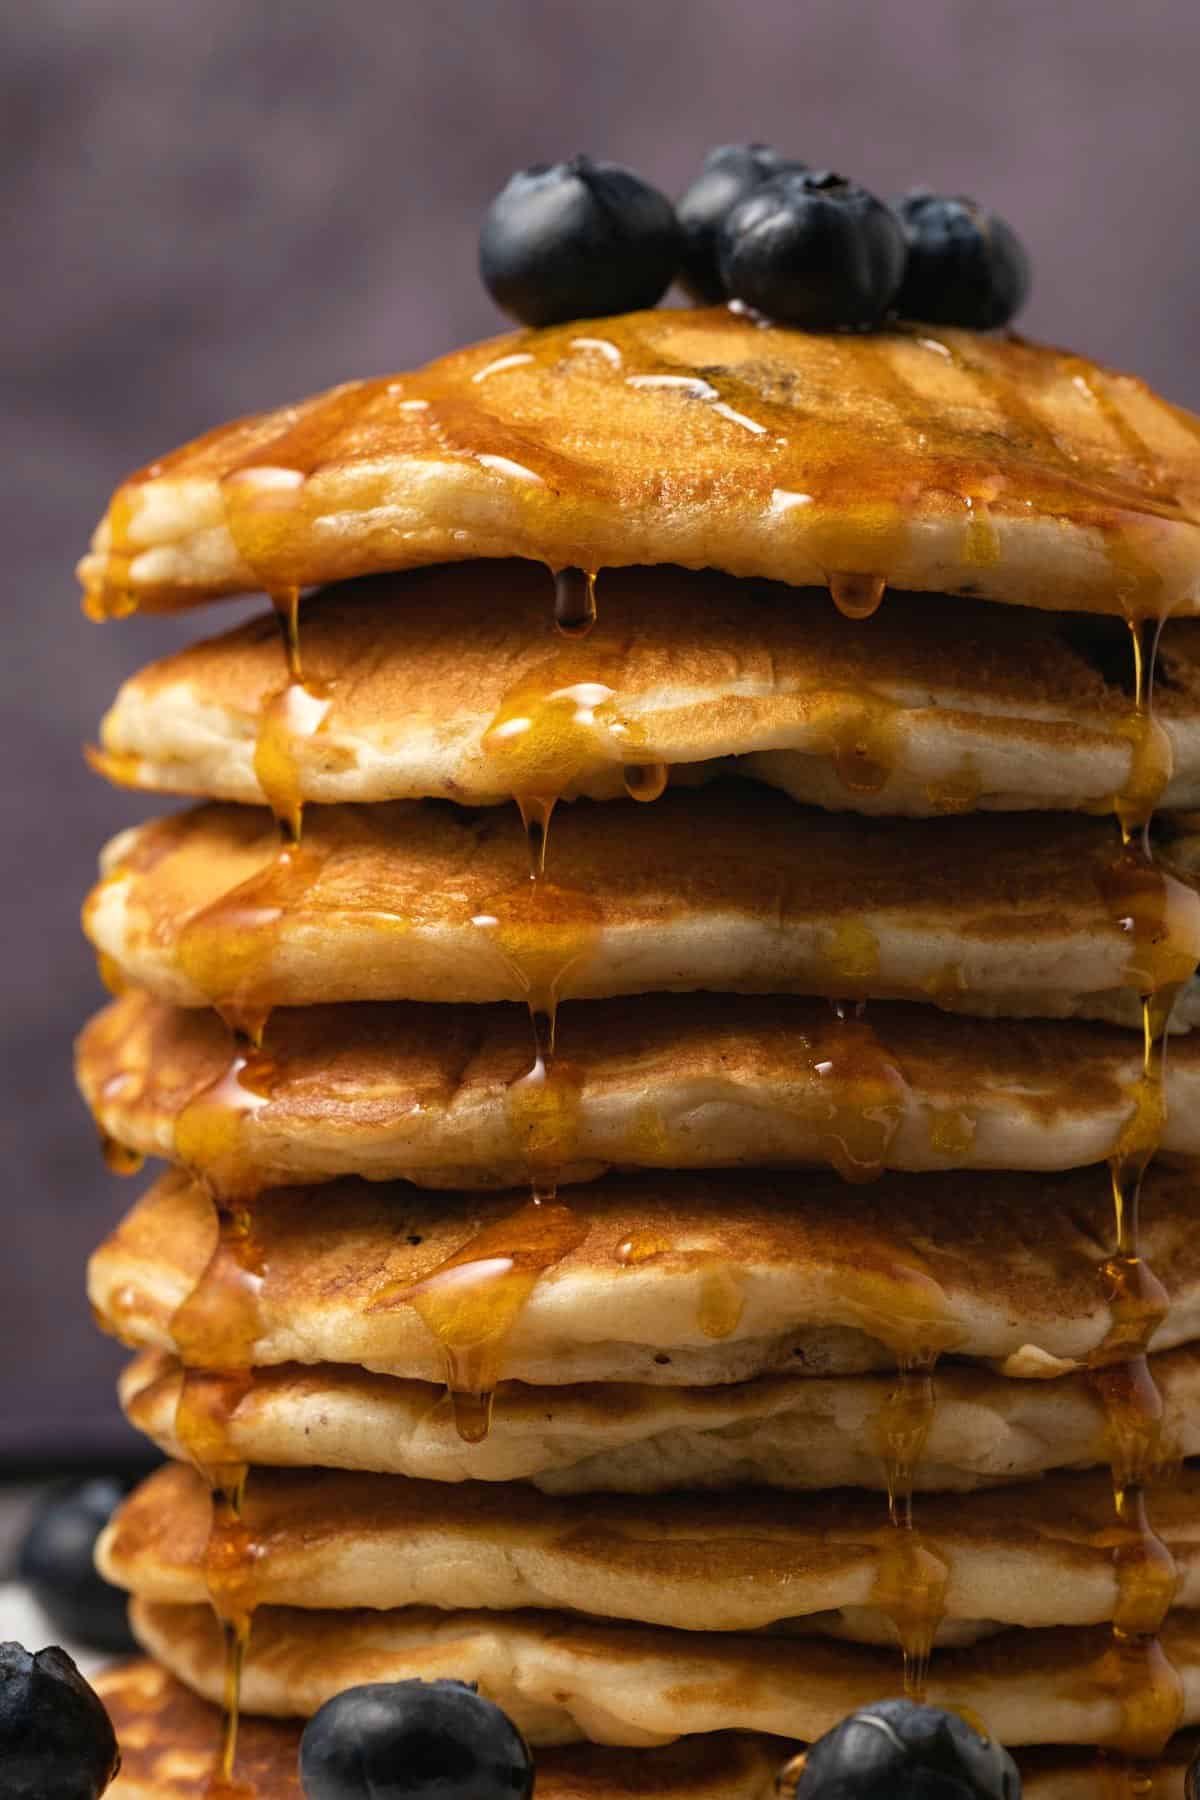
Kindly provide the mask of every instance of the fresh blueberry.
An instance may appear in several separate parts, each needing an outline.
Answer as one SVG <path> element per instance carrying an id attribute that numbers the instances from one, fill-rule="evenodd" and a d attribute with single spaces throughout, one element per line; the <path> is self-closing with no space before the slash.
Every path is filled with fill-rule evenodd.
<path id="1" fill-rule="evenodd" d="M 565 163 L 534 166 L 513 176 L 488 207 L 481 233 L 479 258 L 482 280 L 500 307 L 528 325 L 543 326 L 582 317 L 612 314 L 655 306 L 677 274 L 683 238 L 673 208 L 664 195 L 621 166 L 577 156 Z"/>
<path id="2" fill-rule="evenodd" d="M 965 197 L 944 197 L 925 189 L 916 189 L 893 203 L 908 240 L 907 269 L 894 305 L 901 316 L 933 323 L 987 329 L 1006 325 L 1026 302 L 1032 276 L 1026 250 L 1006 222 Z"/>
<path id="3" fill-rule="evenodd" d="M 995 1741 L 982 1736 L 958 1714 L 900 1699 L 888 1699 L 858 1710 L 813 1745 L 795 1789 L 796 1800 L 1021 1800 L 1021 1778 L 1009 1753 Z"/>
<path id="4" fill-rule="evenodd" d="M 905 243 L 902 227 L 890 209 L 860 186 L 831 172 L 783 171 L 769 178 L 729 211 L 717 237 L 722 280 L 727 293 L 773 319 L 815 331 L 847 327 L 868 328 L 878 324 L 891 303 L 904 273 Z"/>
<path id="5" fill-rule="evenodd" d="M 676 204 L 676 213 L 683 232 L 682 264 L 679 281 L 692 298 L 701 303 L 714 304 L 726 298 L 718 266 L 717 239 L 719 226 L 732 207 L 776 173 L 786 169 L 801 170 L 807 165 L 782 157 L 770 147 L 758 143 L 722 145 L 708 152 L 702 171 Z"/>
<path id="6" fill-rule="evenodd" d="M 114 1729 L 102 1703 L 65 1651 L 53 1646 L 33 1655 L 16 1642 L 0 1643 L 0 1793 L 8 1800 L 98 1800 L 116 1775 L 120 1760 Z"/>
<path id="7" fill-rule="evenodd" d="M 455 1681 L 407 1681 L 350 1687 L 327 1702 L 306 1725 L 300 1745 L 300 1777 L 307 1800 L 527 1800 L 533 1791 L 534 1774 L 528 1746 L 506 1714 L 468 1685 Z"/>
<path id="8" fill-rule="evenodd" d="M 94 1553 L 97 1537 L 127 1493 L 127 1485 L 113 1477 L 96 1477 L 62 1487 L 50 1493 L 32 1522 L 19 1552 L 18 1575 L 28 1586 L 57 1634 L 86 1646 L 116 1653 L 131 1653 L 137 1647 L 127 1625 L 127 1595 L 101 1577 L 94 1566 Z"/>

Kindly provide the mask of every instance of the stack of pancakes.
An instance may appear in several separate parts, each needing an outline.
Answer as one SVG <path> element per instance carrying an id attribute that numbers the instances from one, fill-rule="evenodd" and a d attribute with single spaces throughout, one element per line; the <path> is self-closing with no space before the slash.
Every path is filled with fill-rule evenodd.
<path id="1" fill-rule="evenodd" d="M 296 1793 L 296 1727 L 249 1719 L 238 1764 L 201 1700 L 294 1722 L 352 1683 L 445 1674 L 479 1682 L 539 1748 L 539 1794 L 754 1797 L 793 1752 L 860 1703 L 903 1689 L 971 1712 L 1022 1755 L 1032 1797 L 1180 1792 L 1200 1684 L 1200 1272 L 1200 986 L 1200 589 L 1200 425 L 1130 380 L 1061 353 L 964 332 L 813 338 L 719 310 L 651 313 L 530 333 L 219 430 L 126 482 L 82 567 L 97 616 L 263 589 L 277 610 L 130 679 L 105 721 L 96 764 L 125 785 L 203 798 L 112 842 L 84 919 L 117 997 L 79 1039 L 79 1080 L 116 1163 L 154 1155 L 174 1163 L 94 1256 L 90 1290 L 99 1319 L 138 1351 L 122 1385 L 128 1415 L 173 1458 L 128 1501 L 100 1548 L 153 1658 L 108 1684 L 127 1756 L 119 1794 Z"/>

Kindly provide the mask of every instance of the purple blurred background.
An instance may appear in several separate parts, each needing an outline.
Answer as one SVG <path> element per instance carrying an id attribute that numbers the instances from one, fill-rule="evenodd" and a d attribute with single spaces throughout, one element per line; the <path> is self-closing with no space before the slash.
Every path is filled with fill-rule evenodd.
<path id="1" fill-rule="evenodd" d="M 7 652 L 0 666 L 6 708 L 2 900 L 6 1253 L 0 1283 L 0 1456 L 7 1468 L 127 1449 L 111 1390 L 121 1354 L 93 1332 L 82 1291 L 85 1255 L 137 1189 L 107 1176 L 70 1080 L 70 1037 L 101 996 L 76 918 L 102 839 L 154 805 L 108 791 L 84 770 L 78 751 L 123 675 L 168 646 L 237 617 L 230 606 L 185 621 L 88 626 L 77 612 L 72 567 L 111 488 L 126 470 L 218 421 L 360 374 L 405 366 L 499 326 L 473 268 L 480 208 L 515 166 L 582 150 L 628 162 L 672 193 L 684 186 L 710 143 L 757 137 L 891 192 L 918 181 L 986 199 L 1016 224 L 1035 256 L 1036 292 L 1024 328 L 1142 372 L 1177 400 L 1200 406 L 1200 282 L 1194 200 L 1200 96 L 1200 10 L 1193 0 L 903 0 L 618 0 L 413 4 L 411 0 L 208 0 L 190 7 L 139 0 L 41 0 L 7 16 L 2 64 L 6 253 L 0 291 L 0 338 L 10 397 L 4 411 Z"/>

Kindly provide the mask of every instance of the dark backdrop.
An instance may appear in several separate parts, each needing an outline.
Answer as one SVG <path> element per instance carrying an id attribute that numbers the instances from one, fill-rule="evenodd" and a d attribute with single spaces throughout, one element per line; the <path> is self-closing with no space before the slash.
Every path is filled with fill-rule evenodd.
<path id="1" fill-rule="evenodd" d="M 182 622 L 88 626 L 77 613 L 71 567 L 114 482 L 129 468 L 222 419 L 350 377 L 407 365 L 497 326 L 473 271 L 479 209 L 513 167 L 583 149 L 630 162 L 672 192 L 685 183 L 708 143 L 755 136 L 889 190 L 921 180 L 986 199 L 1015 221 L 1034 251 L 1037 287 L 1026 328 L 1139 370 L 1183 402 L 1199 403 L 1196 184 L 1200 8 L 1187 0 L 627 0 L 421 0 L 40 0 L 8 15 L 1 67 L 5 248 L 0 277 L 0 341 L 9 397 L 3 411 L 3 848 L 5 1243 L 0 1280 L 0 1457 L 13 1461 L 112 1448 L 123 1439 L 110 1389 L 119 1354 L 94 1334 L 83 1297 L 84 1255 L 136 1190 L 106 1175 L 69 1077 L 70 1036 L 101 995 L 75 919 L 101 840 L 153 804 L 109 792 L 83 769 L 78 750 L 123 674 L 185 635 L 233 619 L 230 609 Z"/>

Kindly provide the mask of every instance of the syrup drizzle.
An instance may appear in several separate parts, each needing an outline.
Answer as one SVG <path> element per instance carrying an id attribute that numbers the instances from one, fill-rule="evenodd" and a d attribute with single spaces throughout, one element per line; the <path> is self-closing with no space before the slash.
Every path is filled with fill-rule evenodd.
<path id="1" fill-rule="evenodd" d="M 1153 715 L 1153 680 L 1160 621 L 1130 620 L 1136 692 L 1127 733 L 1132 748 L 1127 789 L 1113 801 L 1122 841 L 1109 882 L 1110 899 L 1131 944 L 1125 980 L 1142 995 L 1143 1061 L 1133 1111 L 1110 1155 L 1115 1247 L 1098 1269 L 1110 1316 L 1109 1330 L 1091 1359 L 1093 1385 L 1105 1408 L 1114 1494 L 1113 1563 L 1117 1586 L 1107 1670 L 1122 1713 L 1119 1727 L 1103 1754 L 1109 1771 L 1130 1797 L 1154 1791 L 1154 1765 L 1183 1716 L 1182 1682 L 1162 1647 L 1158 1634 L 1179 1586 L 1179 1571 L 1167 1546 L 1152 1528 L 1147 1491 L 1171 1454 L 1163 1438 L 1163 1403 L 1147 1357 L 1153 1337 L 1169 1311 L 1169 1296 L 1140 1251 L 1140 1204 L 1143 1176 L 1161 1141 L 1165 1120 L 1164 1072 L 1169 1021 L 1176 996 L 1200 961 L 1197 896 L 1156 863 L 1150 832 L 1153 811 L 1171 773 L 1169 747 Z"/>
<path id="2" fill-rule="evenodd" d="M 302 832 L 303 798 L 297 747 L 317 734 L 328 715 L 332 701 L 331 685 L 304 680 L 300 645 L 299 588 L 293 586 L 271 596 L 279 623 L 287 666 L 287 683 L 265 702 L 261 711 L 254 757 L 255 773 L 265 798 L 275 816 L 285 845 L 299 844 Z"/>
<path id="3" fill-rule="evenodd" d="M 261 1331 L 260 1299 L 265 1269 L 247 1209 L 227 1206 L 213 1196 L 218 1232 L 212 1255 L 194 1290 L 173 1314 L 169 1331 L 185 1369 L 175 1416 L 175 1433 L 186 1454 L 211 1486 L 211 1520 L 204 1561 L 205 1580 L 224 1643 L 223 1712 L 219 1763 L 204 1792 L 213 1800 L 251 1800 L 257 1789 L 235 1779 L 242 1671 L 256 1604 L 255 1572 L 259 1553 L 244 1516 L 248 1470 L 229 1444 L 229 1423 L 251 1385 L 254 1347 Z"/>
<path id="4" fill-rule="evenodd" d="M 457 1431 L 466 1442 L 479 1442 L 487 1435 L 508 1344 L 537 1281 L 581 1244 L 587 1230 L 557 1198 L 561 1170 L 570 1160 L 577 1135 L 581 1076 L 557 1051 L 558 1005 L 564 982 L 593 946 L 600 910 L 587 894 L 553 885 L 547 874 L 548 829 L 558 799 L 594 763 L 621 761 L 622 749 L 637 742 L 637 732 L 619 715 L 607 663 L 590 656 L 584 664 L 558 655 L 528 672 L 506 695 L 482 739 L 482 748 L 518 804 L 528 848 L 528 880 L 486 901 L 472 922 L 487 932 L 524 993 L 532 1034 L 533 1064 L 509 1086 L 507 1101 L 511 1128 L 525 1149 L 532 1198 L 518 1213 L 488 1226 L 423 1280 L 385 1288 L 374 1306 L 413 1305 L 441 1347 Z M 591 632 L 596 618 L 595 573 L 571 566 L 555 574 L 554 627 L 564 637 L 581 640 Z M 661 793 L 667 775 L 648 770 L 644 786 Z"/>

